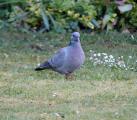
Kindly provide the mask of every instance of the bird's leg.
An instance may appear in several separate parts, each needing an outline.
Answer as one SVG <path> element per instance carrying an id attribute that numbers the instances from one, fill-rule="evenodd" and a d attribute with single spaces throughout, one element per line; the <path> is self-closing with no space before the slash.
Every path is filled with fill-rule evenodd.
<path id="1" fill-rule="evenodd" d="M 69 78 L 69 74 L 65 74 L 65 79 L 68 80 Z"/>
<path id="2" fill-rule="evenodd" d="M 68 74 L 65 75 L 66 80 L 74 80 L 73 74 L 70 73 Z"/>

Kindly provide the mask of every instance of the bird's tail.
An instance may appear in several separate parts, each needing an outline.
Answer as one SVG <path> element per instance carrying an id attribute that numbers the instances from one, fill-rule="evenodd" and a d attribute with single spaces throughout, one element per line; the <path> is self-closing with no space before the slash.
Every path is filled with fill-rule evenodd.
<path id="1" fill-rule="evenodd" d="M 36 66 L 35 71 L 40 71 L 45 69 L 49 69 L 53 67 L 48 63 L 50 62 L 47 61 L 41 64 L 37 67 Z"/>

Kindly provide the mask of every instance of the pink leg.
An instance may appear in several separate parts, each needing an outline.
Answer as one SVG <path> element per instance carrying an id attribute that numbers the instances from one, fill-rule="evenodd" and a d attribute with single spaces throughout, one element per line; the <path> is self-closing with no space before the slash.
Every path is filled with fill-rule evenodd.
<path id="1" fill-rule="evenodd" d="M 74 78 L 73 74 L 69 73 L 70 74 L 66 74 L 65 77 L 66 80 L 74 80 Z"/>

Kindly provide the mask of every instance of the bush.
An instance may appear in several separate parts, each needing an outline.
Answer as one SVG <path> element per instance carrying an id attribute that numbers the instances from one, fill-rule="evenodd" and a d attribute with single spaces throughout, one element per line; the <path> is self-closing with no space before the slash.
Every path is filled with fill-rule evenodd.
<path id="1" fill-rule="evenodd" d="M 105 30 L 103 29 L 110 30 L 116 29 L 118 30 L 130 28 L 135 29 L 137 28 L 137 3 L 133 0 L 127 0 L 126 2 L 122 1 L 120 1 L 124 3 L 121 6 L 120 3 L 108 0 L 101 1 L 85 0 L 30 0 L 21 0 L 23 1 L 15 0 L 11 0 L 10 2 L 7 0 L 3 0 L 1 1 L 0 2 L 0 21 L 2 21 L 12 24 L 14 27 L 19 28 L 24 28 L 24 30 L 40 31 L 40 32 L 52 30 L 59 32 L 71 31 L 81 29 L 87 29 L 92 31 L 95 30 Z M 2 22 L 0 22 L 0 26 L 4 26 Z M 120 6 L 124 7 L 119 9 L 119 5 Z"/>

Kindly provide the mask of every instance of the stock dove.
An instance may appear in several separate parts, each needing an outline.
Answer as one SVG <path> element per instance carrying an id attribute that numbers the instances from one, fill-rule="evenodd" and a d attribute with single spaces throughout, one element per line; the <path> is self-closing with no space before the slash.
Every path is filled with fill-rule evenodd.
<path id="1" fill-rule="evenodd" d="M 75 70 L 80 68 L 80 66 L 84 63 L 85 57 L 84 51 L 83 50 L 81 46 L 80 39 L 80 33 L 78 32 L 73 32 L 71 36 L 71 38 L 70 42 L 67 47 L 62 48 L 49 59 L 50 60 L 45 61 L 39 65 L 39 66 L 34 69 L 37 71 L 38 71 L 46 69 L 50 69 L 66 76 L 66 78 L 68 78 L 70 74 L 74 72 Z"/>

